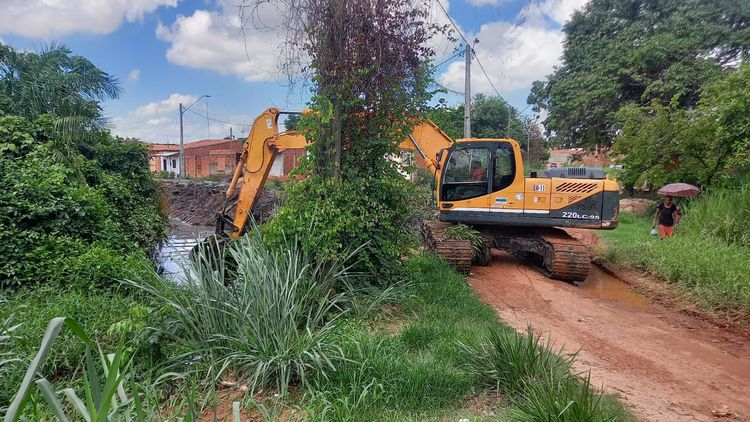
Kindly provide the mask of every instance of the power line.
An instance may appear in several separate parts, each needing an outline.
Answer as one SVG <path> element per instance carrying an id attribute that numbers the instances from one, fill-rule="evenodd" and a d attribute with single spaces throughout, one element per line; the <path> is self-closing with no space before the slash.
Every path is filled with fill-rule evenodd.
<path id="1" fill-rule="evenodd" d="M 502 96 L 496 88 L 485 70 L 484 67 L 476 54 L 472 49 L 473 54 L 482 71 L 490 85 L 499 97 L 503 97 Z"/>
<path id="2" fill-rule="evenodd" d="M 442 66 L 442 65 L 458 56 L 458 55 L 463 54 L 463 51 L 459 51 L 454 54 L 441 62 L 435 66 L 436 68 Z"/>
<path id="3" fill-rule="evenodd" d="M 435 0 L 452 25 L 456 30 L 461 39 L 463 40 L 466 45 L 466 48 L 469 48 L 480 67 L 480 68 L 487 79 L 489 83 L 498 96 L 502 97 L 501 95 L 492 82 L 478 57 L 476 53 L 453 19 L 442 4 L 440 0 Z"/>
<path id="4" fill-rule="evenodd" d="M 448 13 L 444 6 L 442 4 L 440 0 L 435 0 L 443 12 L 449 20 L 449 21 L 456 30 L 459 35 L 468 47 L 469 43 L 464 36 L 453 19 Z"/>
<path id="5" fill-rule="evenodd" d="M 229 122 L 209 117 L 209 116 L 201 114 L 193 110 L 186 110 L 196 115 L 205 119 L 206 119 L 220 123 L 232 125 L 237 126 L 251 126 L 250 124 L 244 123 Z"/>

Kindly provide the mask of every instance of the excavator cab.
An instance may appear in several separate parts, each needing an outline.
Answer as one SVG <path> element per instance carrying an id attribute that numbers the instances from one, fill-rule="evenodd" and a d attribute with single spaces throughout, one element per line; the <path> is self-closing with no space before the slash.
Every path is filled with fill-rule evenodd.
<path id="1" fill-rule="evenodd" d="M 438 177 L 438 207 L 442 221 L 470 224 L 528 227 L 573 227 L 595 229 L 611 229 L 617 227 L 619 186 L 616 181 L 607 179 L 602 169 L 576 168 L 550 169 L 542 176 L 525 177 L 520 145 L 513 139 L 460 139 L 445 151 Z"/>

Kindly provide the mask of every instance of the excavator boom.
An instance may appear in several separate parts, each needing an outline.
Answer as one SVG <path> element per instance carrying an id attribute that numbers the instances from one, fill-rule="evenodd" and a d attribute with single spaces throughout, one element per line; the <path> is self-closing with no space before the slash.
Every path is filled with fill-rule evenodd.
<path id="1" fill-rule="evenodd" d="M 272 165 L 277 155 L 285 150 L 304 148 L 310 144 L 301 133 L 294 131 L 278 132 L 278 117 L 285 113 L 276 108 L 268 108 L 254 120 L 249 136 L 244 143 L 240 158 L 227 191 L 224 209 L 217 217 L 217 234 L 225 234 L 227 227 L 231 238 L 237 238 L 243 233 L 253 208 L 257 202 L 267 179 Z M 413 132 L 398 146 L 403 149 L 416 150 L 428 169 L 434 173 L 438 165 L 437 158 L 439 151 L 450 147 L 453 143 L 450 137 L 428 119 L 417 125 Z M 241 185 L 234 216 L 227 215 L 227 210 L 241 180 Z"/>
<path id="2" fill-rule="evenodd" d="M 278 127 L 278 119 L 281 113 L 277 108 L 269 108 L 256 118 L 247 139 L 244 143 L 239 162 L 235 170 L 227 192 L 224 209 L 217 217 L 217 234 L 223 234 L 228 225 L 231 238 L 238 238 L 243 232 L 253 208 L 258 199 L 269 174 L 272 164 L 279 153 L 289 149 L 297 149 L 306 147 L 309 143 L 300 132 L 293 131 L 279 132 Z M 242 181 L 234 217 L 230 217 L 226 213 L 229 204 L 235 193 L 240 177 Z"/>

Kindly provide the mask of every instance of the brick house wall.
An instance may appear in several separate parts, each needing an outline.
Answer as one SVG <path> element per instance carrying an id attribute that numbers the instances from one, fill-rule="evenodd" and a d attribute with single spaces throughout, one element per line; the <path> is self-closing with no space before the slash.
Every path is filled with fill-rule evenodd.
<path id="1" fill-rule="evenodd" d="M 185 156 L 185 170 L 188 177 L 198 178 L 212 176 L 230 178 L 234 171 L 241 152 L 244 140 L 240 139 L 231 140 L 203 140 L 184 144 Z M 286 150 L 275 158 L 279 161 L 276 166 L 279 174 L 270 176 L 269 179 L 288 180 L 288 175 L 299 163 L 300 158 L 307 154 L 304 148 Z M 168 152 L 179 152 L 179 146 L 171 144 L 152 144 L 149 156 L 150 168 L 152 172 L 162 172 L 162 154 Z M 168 157 L 178 159 L 179 154 Z"/>
<path id="2" fill-rule="evenodd" d="M 196 177 L 221 176 L 231 177 L 236 165 L 242 146 L 242 140 L 236 139 L 232 140 L 206 140 L 185 144 L 185 163 L 186 175 L 189 177 Z"/>

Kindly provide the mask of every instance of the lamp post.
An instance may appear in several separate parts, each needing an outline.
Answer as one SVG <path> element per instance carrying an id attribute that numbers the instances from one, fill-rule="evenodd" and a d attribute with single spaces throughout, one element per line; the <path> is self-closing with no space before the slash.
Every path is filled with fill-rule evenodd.
<path id="1" fill-rule="evenodd" d="M 185 168 L 184 151 L 184 140 L 183 119 L 183 114 L 199 101 L 203 98 L 212 97 L 209 95 L 202 95 L 189 106 L 184 109 L 182 103 L 179 103 L 180 130 L 180 151 L 179 156 L 180 172 L 180 178 L 185 178 L 186 176 Z"/>

